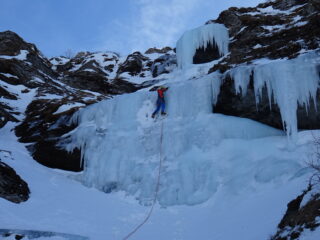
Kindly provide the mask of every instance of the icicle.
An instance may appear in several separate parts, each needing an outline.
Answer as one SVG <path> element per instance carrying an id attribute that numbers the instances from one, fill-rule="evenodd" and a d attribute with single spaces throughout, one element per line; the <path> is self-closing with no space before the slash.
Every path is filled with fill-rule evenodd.
<path id="1" fill-rule="evenodd" d="M 254 80 L 256 99 L 259 94 L 261 96 L 262 89 L 265 85 L 267 88 L 270 107 L 271 105 L 272 95 L 275 102 L 279 107 L 284 127 L 289 137 L 294 139 L 297 133 L 297 111 L 298 105 L 309 107 L 310 98 L 316 103 L 316 96 L 319 85 L 319 74 L 316 65 L 313 60 L 320 57 L 315 53 L 309 53 L 292 60 L 283 60 L 271 61 L 268 63 L 263 65 L 259 65 L 254 68 Z"/>
<path id="2" fill-rule="evenodd" d="M 235 68 L 230 71 L 230 77 L 233 79 L 236 92 L 238 95 L 241 91 L 243 97 L 246 96 L 247 90 L 249 84 L 252 71 L 252 67 L 250 66 L 241 66 L 236 68 Z"/>
<path id="3" fill-rule="evenodd" d="M 177 60 L 179 68 L 184 68 L 189 65 L 193 63 L 193 57 L 195 53 L 198 48 L 202 47 L 206 48 L 208 44 L 214 45 L 214 44 L 218 47 L 220 55 L 226 55 L 228 52 L 229 36 L 227 28 L 221 24 L 208 24 L 198 28 L 185 32 L 182 36 L 178 41 L 176 45 Z"/>
<path id="4" fill-rule="evenodd" d="M 249 84 L 251 71 L 253 70 L 254 78 L 254 89 L 256 105 L 258 106 L 262 97 L 263 89 L 266 88 L 269 102 L 270 110 L 272 105 L 272 101 L 279 106 L 280 111 L 284 128 L 289 138 L 294 139 L 297 133 L 297 113 L 298 105 L 305 106 L 307 113 L 310 106 L 310 99 L 312 100 L 317 111 L 316 98 L 319 85 L 319 72 L 317 64 L 320 58 L 318 52 L 312 52 L 303 55 L 295 59 L 289 60 L 278 60 L 272 61 L 262 64 L 257 62 L 255 67 L 240 66 L 231 70 L 223 75 L 229 74 L 234 81 L 236 93 L 239 93 L 242 89 L 242 95 L 245 95 Z"/>

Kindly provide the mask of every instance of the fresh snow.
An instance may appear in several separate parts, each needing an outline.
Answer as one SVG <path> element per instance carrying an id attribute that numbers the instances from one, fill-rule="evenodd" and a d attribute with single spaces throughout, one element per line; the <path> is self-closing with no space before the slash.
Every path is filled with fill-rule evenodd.
<path id="1" fill-rule="evenodd" d="M 92 60 L 95 60 L 97 64 L 95 64 L 95 67 L 99 68 L 100 70 L 109 75 L 111 73 L 103 68 L 107 67 L 105 66 L 112 65 L 117 65 L 117 63 L 118 55 L 112 52 L 97 52 L 86 56 L 84 61 L 80 63 L 75 65 L 70 71 L 76 71 L 78 70 L 87 63 Z M 89 71 L 91 70 L 85 69 L 85 71 Z"/>
<path id="2" fill-rule="evenodd" d="M 209 43 L 218 47 L 220 55 L 226 55 L 228 52 L 229 36 L 227 28 L 221 24 L 215 24 L 211 23 L 213 24 L 208 24 L 185 32 L 182 36 L 178 41 L 176 45 L 176 50 L 178 66 L 181 68 L 185 68 L 193 63 L 193 57 L 197 49 L 202 47 L 206 48 Z"/>
<path id="3" fill-rule="evenodd" d="M 19 120 L 23 120 L 24 116 L 24 113 L 27 107 L 31 102 L 34 98 L 37 92 L 37 89 L 29 89 L 28 93 L 23 91 L 27 88 L 23 85 L 12 85 L 5 82 L 0 79 L 0 86 L 2 87 L 12 94 L 14 94 L 19 100 L 8 99 L 1 96 L 0 97 L 1 102 L 8 105 L 10 107 L 16 112 L 18 112 L 18 113 L 15 117 Z M 18 114 L 22 113 L 22 115 Z"/>
<path id="4" fill-rule="evenodd" d="M 18 55 L 14 56 L 0 55 L 0 59 L 16 59 L 22 61 L 27 60 L 27 55 L 30 53 L 26 50 L 20 50 L 20 53 Z"/>
<path id="5" fill-rule="evenodd" d="M 4 73 L 0 72 L 0 74 L 5 76 L 9 78 L 14 78 L 18 79 L 18 77 L 14 75 L 8 73 Z"/>
<path id="6" fill-rule="evenodd" d="M 66 57 L 60 56 L 61 57 L 54 58 L 49 61 L 54 65 L 63 65 L 70 61 L 70 59 Z"/>
<path id="7" fill-rule="evenodd" d="M 58 108 L 56 112 L 53 113 L 54 115 L 57 114 L 67 111 L 73 108 L 80 107 L 82 107 L 87 106 L 85 104 L 76 102 L 74 103 L 70 103 L 62 105 Z"/>

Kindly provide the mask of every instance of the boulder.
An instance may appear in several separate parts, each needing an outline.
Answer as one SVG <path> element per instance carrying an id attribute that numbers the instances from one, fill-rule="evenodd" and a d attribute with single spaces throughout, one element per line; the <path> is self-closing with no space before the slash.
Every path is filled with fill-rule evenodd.
<path id="1" fill-rule="evenodd" d="M 19 203 L 27 201 L 29 197 L 30 191 L 26 182 L 19 177 L 13 169 L 3 162 L 0 161 L 0 197 L 1 197 L 7 200 L 15 203 Z"/>

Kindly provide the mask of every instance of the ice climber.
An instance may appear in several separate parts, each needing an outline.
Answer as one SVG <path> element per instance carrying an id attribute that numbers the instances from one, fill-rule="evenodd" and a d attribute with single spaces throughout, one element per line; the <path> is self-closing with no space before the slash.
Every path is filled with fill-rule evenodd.
<path id="1" fill-rule="evenodd" d="M 165 103 L 164 92 L 168 90 L 168 87 L 161 86 L 157 88 L 158 97 L 157 102 L 157 106 L 155 111 L 153 112 L 152 117 L 153 118 L 154 118 L 156 114 L 157 114 L 161 107 L 161 115 L 166 115 L 165 110 Z"/>

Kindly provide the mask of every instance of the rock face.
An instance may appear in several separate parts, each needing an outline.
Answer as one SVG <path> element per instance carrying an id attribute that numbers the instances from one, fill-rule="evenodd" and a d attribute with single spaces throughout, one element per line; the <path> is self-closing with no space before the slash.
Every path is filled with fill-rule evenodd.
<path id="1" fill-rule="evenodd" d="M 221 13 L 217 20 L 207 22 L 209 23 L 214 22 L 223 24 L 228 27 L 230 36 L 232 40 L 229 47 L 230 53 L 217 64 L 210 69 L 209 73 L 217 71 L 224 73 L 231 69 L 240 65 L 250 65 L 254 60 L 261 59 L 278 59 L 285 58 L 290 59 L 295 58 L 301 53 L 320 48 L 320 5 L 319 1 L 276 0 L 261 4 L 254 8 L 231 8 Z M 214 108 L 214 112 L 230 115 L 249 118 L 282 129 L 283 127 L 279 109 L 273 102 L 270 106 L 266 95 L 267 91 L 264 91 L 261 100 L 257 105 L 254 94 L 254 87 L 252 79 L 246 96 L 242 96 L 241 93 L 236 93 L 233 81 L 228 74 L 224 74 L 223 82 L 217 104 Z M 314 105 L 311 105 L 308 114 L 304 106 L 300 106 L 297 113 L 299 129 L 315 129 L 320 127 L 319 121 L 320 119 L 319 109 L 315 109 Z M 320 96 L 318 93 L 317 100 L 317 107 L 320 103 Z"/>
<path id="2" fill-rule="evenodd" d="M 30 192 L 27 183 L 20 178 L 13 169 L 6 164 L 0 161 L 0 197 L 1 197 L 9 201 L 16 203 L 24 202 L 24 201 L 28 200 Z"/>
<path id="3" fill-rule="evenodd" d="M 120 94 L 126 92 L 131 92 L 136 91 L 139 87 L 129 82 L 120 79 L 116 79 L 115 69 L 119 61 L 119 56 L 113 52 L 97 53 L 81 52 L 68 61 L 62 58 L 55 58 L 51 59 L 51 62 L 56 64 L 53 68 L 59 72 L 61 76 L 61 81 L 68 85 L 81 90 L 88 90 L 106 95 L 111 94 Z"/>
<path id="4" fill-rule="evenodd" d="M 210 42 L 206 48 L 202 47 L 197 49 L 195 54 L 193 58 L 193 63 L 196 64 L 206 63 L 220 58 L 220 55 L 219 50 L 216 45 L 212 45 Z"/>
<path id="5" fill-rule="evenodd" d="M 152 53 L 164 54 L 169 52 L 173 50 L 171 47 L 165 47 L 161 49 L 155 48 L 150 48 L 144 53 L 147 54 L 154 54 Z"/>
<path id="6" fill-rule="evenodd" d="M 154 78 L 157 77 L 162 74 L 169 73 L 177 66 L 177 62 L 176 57 L 170 54 L 167 54 L 163 55 L 154 60 L 154 61 L 151 67 L 152 75 Z"/>
<path id="7" fill-rule="evenodd" d="M 286 212 L 280 223 L 279 222 L 277 233 L 273 235 L 270 239 L 273 240 L 280 240 L 299 239 L 301 233 L 305 230 L 309 230 L 313 231 L 320 226 L 319 220 L 318 222 L 317 219 L 320 215 L 320 194 L 312 194 L 312 195 L 305 205 L 301 206 L 302 200 L 306 197 L 307 193 L 313 189 L 310 185 L 304 192 L 295 199 L 288 203 Z"/>
<path id="8" fill-rule="evenodd" d="M 231 8 L 221 13 L 218 19 L 210 22 L 215 22 L 224 24 L 229 30 L 230 36 L 233 40 L 229 47 L 231 53 L 210 71 L 217 69 L 224 71 L 234 66 L 234 64 L 249 63 L 253 60 L 263 58 L 275 59 L 282 58 L 294 58 L 298 56 L 301 50 L 313 50 L 319 48 L 320 24 L 320 5 L 318 1 L 309 1 L 305 0 L 301 1 L 290 1 L 278 0 L 261 4 L 254 8 Z"/>
<path id="9" fill-rule="evenodd" d="M 149 60 L 139 52 L 135 52 L 135 53 L 129 55 L 123 64 L 120 65 L 118 72 L 118 74 L 125 73 L 123 72 L 128 72 L 131 76 L 135 76 L 141 73 L 143 66 L 143 62 L 147 60 Z"/>

